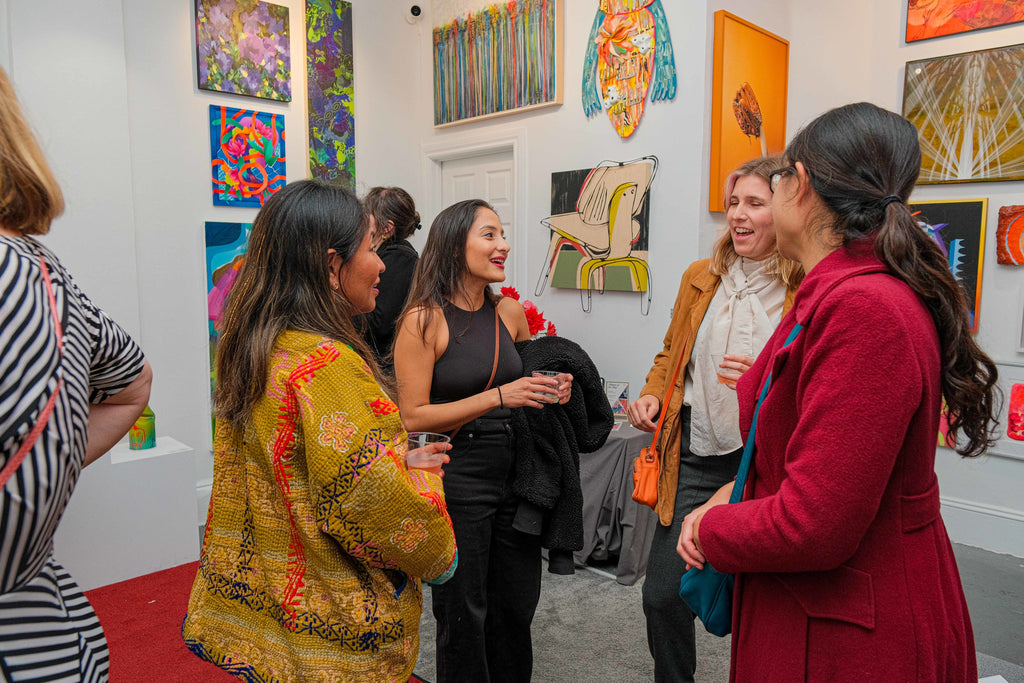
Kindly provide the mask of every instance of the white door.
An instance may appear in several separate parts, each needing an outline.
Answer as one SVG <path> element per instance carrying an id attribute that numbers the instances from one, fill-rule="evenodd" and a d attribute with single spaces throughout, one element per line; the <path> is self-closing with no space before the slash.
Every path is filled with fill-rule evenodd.
<path id="1" fill-rule="evenodd" d="M 525 253 L 524 245 L 516 233 L 514 167 L 513 152 L 509 150 L 500 152 L 445 161 L 442 165 L 442 206 L 446 207 L 459 201 L 478 198 L 486 201 L 493 206 L 502 224 L 506 239 L 510 242 L 512 249 L 511 257 L 518 263 Z M 515 273 L 521 269 L 516 265 L 506 270 L 506 280 L 504 284 L 522 290 L 517 283 Z"/>

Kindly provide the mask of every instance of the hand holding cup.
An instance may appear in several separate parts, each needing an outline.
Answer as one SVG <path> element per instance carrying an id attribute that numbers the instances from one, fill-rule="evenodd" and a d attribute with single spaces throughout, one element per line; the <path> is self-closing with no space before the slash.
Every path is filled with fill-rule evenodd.
<path id="1" fill-rule="evenodd" d="M 447 435 L 431 432 L 408 432 L 408 450 L 406 456 L 407 467 L 411 469 L 422 469 L 443 477 L 442 466 L 450 461 L 447 451 L 451 449 L 450 439 Z"/>

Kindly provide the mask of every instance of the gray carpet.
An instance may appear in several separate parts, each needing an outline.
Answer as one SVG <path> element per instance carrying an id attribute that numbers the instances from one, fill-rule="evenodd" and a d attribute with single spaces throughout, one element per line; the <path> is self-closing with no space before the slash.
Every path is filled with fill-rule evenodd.
<path id="1" fill-rule="evenodd" d="M 642 581 L 633 586 L 620 586 L 609 576 L 582 569 L 567 577 L 548 573 L 545 566 L 541 599 L 533 625 L 535 683 L 557 683 L 583 681 L 649 682 L 653 680 L 653 663 L 648 652 L 641 600 Z M 1024 560 L 964 546 L 955 547 L 975 629 L 980 677 L 1000 675 L 1008 683 L 1024 683 Z M 728 679 L 730 639 L 711 636 L 697 623 L 698 670 L 696 676 L 697 683 L 725 683 Z M 421 626 L 421 650 L 415 674 L 429 681 L 435 680 L 434 657 L 434 621 L 430 611 L 430 595 L 427 589 Z"/>

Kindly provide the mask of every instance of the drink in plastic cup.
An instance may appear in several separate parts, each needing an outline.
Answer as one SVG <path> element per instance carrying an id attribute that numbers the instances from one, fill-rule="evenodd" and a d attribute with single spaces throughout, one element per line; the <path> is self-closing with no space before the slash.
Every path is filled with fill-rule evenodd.
<path id="1" fill-rule="evenodd" d="M 557 371 L 537 370 L 532 373 L 532 377 L 545 377 L 554 379 L 558 377 L 561 373 Z M 559 395 L 547 392 L 538 392 L 543 395 L 550 398 L 551 402 L 553 403 L 558 401 L 558 396 Z"/>
<path id="2" fill-rule="evenodd" d="M 723 384 L 731 388 L 735 388 L 738 377 L 738 373 L 731 369 L 720 367 L 725 360 L 725 353 L 720 354 L 711 354 L 712 359 L 719 383 Z"/>
<path id="3" fill-rule="evenodd" d="M 426 449 L 429 444 L 447 444 L 451 441 L 447 435 L 433 432 L 408 432 L 408 449 L 406 457 L 407 467 L 427 470 L 436 474 L 440 474 L 445 461 L 443 457 L 447 450 Z"/>

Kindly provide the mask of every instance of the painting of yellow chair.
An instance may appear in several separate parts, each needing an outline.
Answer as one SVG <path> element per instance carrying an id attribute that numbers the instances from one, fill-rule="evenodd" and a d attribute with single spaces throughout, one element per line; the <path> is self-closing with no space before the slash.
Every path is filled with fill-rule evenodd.
<path id="1" fill-rule="evenodd" d="M 548 286 L 580 289 L 582 310 L 589 313 L 592 303 L 592 292 L 612 290 L 641 293 L 641 312 L 646 316 L 651 302 L 651 280 L 648 262 L 649 222 L 649 190 L 657 171 L 658 161 L 653 155 L 629 161 L 603 161 L 594 168 L 552 173 L 552 215 L 540 221 L 550 232 L 549 250 L 535 290 L 539 297 Z"/>

